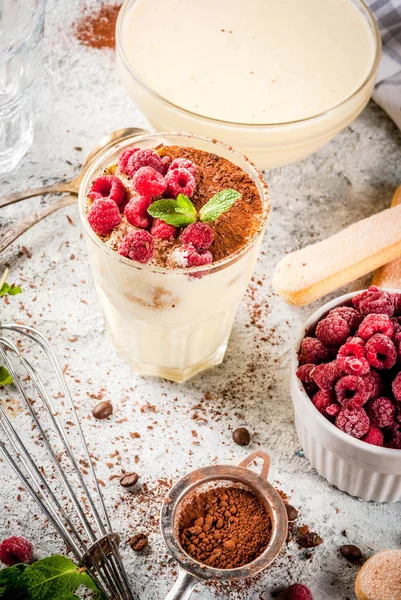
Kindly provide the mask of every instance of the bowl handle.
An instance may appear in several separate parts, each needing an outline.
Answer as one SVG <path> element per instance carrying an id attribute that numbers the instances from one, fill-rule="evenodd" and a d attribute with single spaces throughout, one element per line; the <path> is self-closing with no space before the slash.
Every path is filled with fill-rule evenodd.
<path id="1" fill-rule="evenodd" d="M 178 578 L 173 587 L 168 594 L 164 600 L 186 600 L 190 597 L 195 586 L 199 583 L 199 579 L 197 578 L 180 567 L 179 568 L 179 573 Z"/>
<path id="2" fill-rule="evenodd" d="M 268 479 L 268 475 L 270 467 L 271 462 L 270 457 L 267 453 L 262 450 L 257 450 L 245 458 L 239 465 L 241 467 L 248 468 L 251 464 L 251 463 L 257 459 L 262 459 L 262 466 L 260 475 L 266 479 Z"/>

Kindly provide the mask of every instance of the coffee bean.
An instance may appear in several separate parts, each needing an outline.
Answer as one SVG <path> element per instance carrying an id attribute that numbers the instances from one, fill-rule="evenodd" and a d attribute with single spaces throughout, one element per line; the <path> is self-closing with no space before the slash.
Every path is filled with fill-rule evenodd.
<path id="1" fill-rule="evenodd" d="M 292 522 L 296 520 L 298 518 L 298 514 L 299 514 L 297 509 L 291 505 L 287 504 L 288 505 L 285 505 L 286 510 L 288 519 L 288 521 Z"/>
<path id="2" fill-rule="evenodd" d="M 101 402 L 93 408 L 92 413 L 94 417 L 98 420 L 102 420 L 108 418 L 113 412 L 113 407 L 111 403 L 106 401 L 102 401 L 104 402 Z"/>
<path id="3" fill-rule="evenodd" d="M 311 532 L 308 533 L 298 538 L 298 542 L 302 547 L 307 548 L 311 548 L 315 547 L 319 545 L 324 541 L 322 539 L 317 533 Z"/>
<path id="4" fill-rule="evenodd" d="M 344 545 L 340 547 L 340 551 L 341 555 L 351 562 L 359 562 L 362 557 L 362 553 L 360 549 L 356 546 L 354 545 Z"/>
<path id="5" fill-rule="evenodd" d="M 148 543 L 148 539 L 146 535 L 142 533 L 138 533 L 131 537 L 129 541 L 129 546 L 130 544 L 131 549 L 138 552 L 143 550 L 146 547 Z"/>
<path id="6" fill-rule="evenodd" d="M 128 489 L 133 487 L 138 482 L 139 476 L 134 472 L 130 472 L 132 473 L 126 473 L 122 475 L 119 481 L 120 484 L 123 488 Z"/>
<path id="7" fill-rule="evenodd" d="M 235 430 L 232 435 L 233 440 L 237 445 L 242 446 L 248 446 L 250 442 L 250 435 L 249 431 L 245 428 L 244 427 L 240 427 Z"/>

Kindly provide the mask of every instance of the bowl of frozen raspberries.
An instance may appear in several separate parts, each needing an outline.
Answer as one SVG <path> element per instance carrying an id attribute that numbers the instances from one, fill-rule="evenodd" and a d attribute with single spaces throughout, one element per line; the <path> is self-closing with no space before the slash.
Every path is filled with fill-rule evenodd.
<path id="1" fill-rule="evenodd" d="M 341 490 L 365 500 L 392 502 L 401 501 L 401 293 L 372 286 L 366 290 L 344 295 L 326 304 L 316 311 L 304 325 L 294 348 L 291 367 L 291 395 L 294 406 L 297 434 L 305 455 L 320 474 Z"/>

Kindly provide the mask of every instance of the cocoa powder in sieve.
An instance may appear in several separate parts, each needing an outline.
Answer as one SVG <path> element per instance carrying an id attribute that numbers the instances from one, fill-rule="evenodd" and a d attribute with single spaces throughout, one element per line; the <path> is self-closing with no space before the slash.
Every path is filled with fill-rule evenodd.
<path id="1" fill-rule="evenodd" d="M 224 569 L 231 569 L 248 564 L 258 557 L 267 547 L 272 534 L 271 521 L 266 509 L 255 493 L 249 490 L 233 486 L 228 487 L 221 486 L 196 495 L 182 508 L 178 522 L 179 540 L 184 550 L 193 558 L 199 562 L 215 568 Z"/>

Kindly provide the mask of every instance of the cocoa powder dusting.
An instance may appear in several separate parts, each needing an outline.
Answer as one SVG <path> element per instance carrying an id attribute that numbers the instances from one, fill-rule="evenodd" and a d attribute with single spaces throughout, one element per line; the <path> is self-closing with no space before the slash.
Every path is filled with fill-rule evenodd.
<path id="1" fill-rule="evenodd" d="M 92 12 L 87 9 L 84 10 L 80 19 L 74 24 L 73 28 L 75 37 L 81 44 L 89 47 L 98 49 L 105 48 L 115 48 L 115 30 L 117 17 L 122 4 L 114 5 L 104 5 Z"/>
<path id="2" fill-rule="evenodd" d="M 230 569 L 249 564 L 265 550 L 271 537 L 271 520 L 264 506 L 255 494 L 249 490 L 233 486 L 215 488 L 194 496 L 183 508 L 179 516 L 178 527 L 180 543 L 185 551 L 198 562 L 220 569 Z"/>

